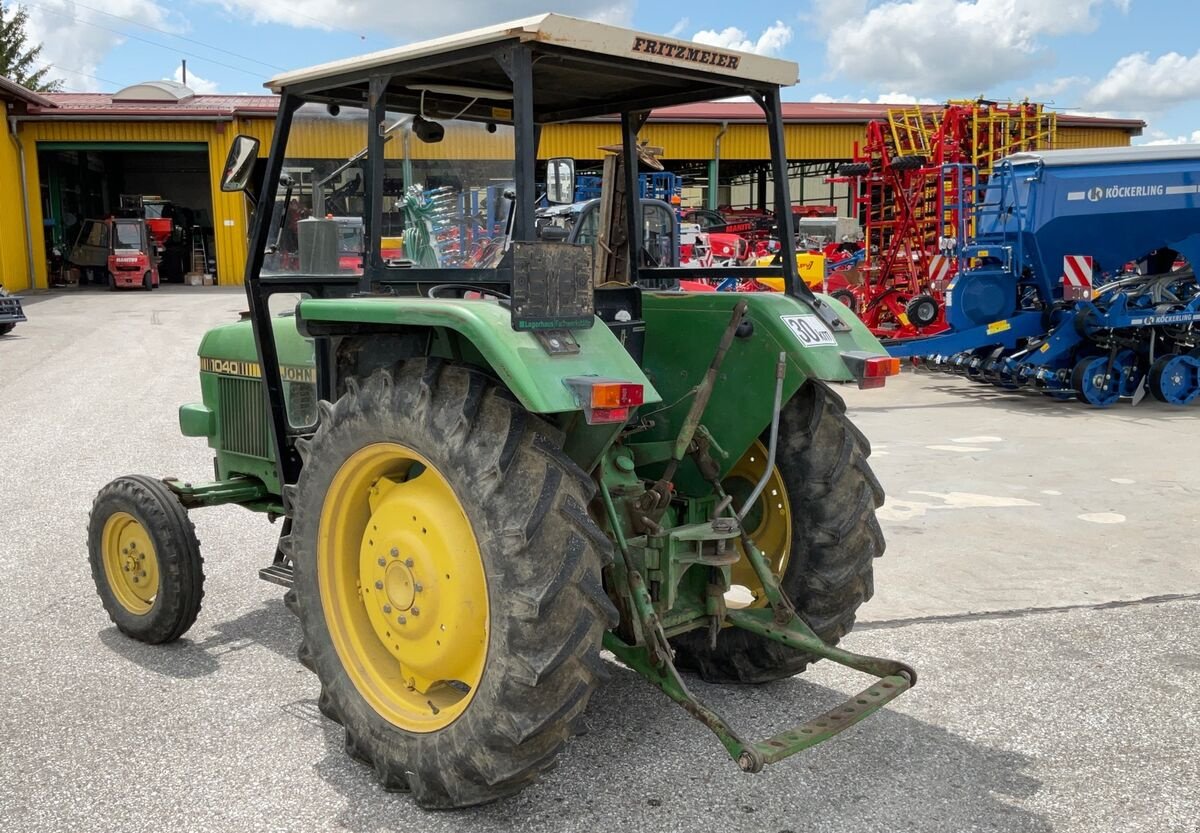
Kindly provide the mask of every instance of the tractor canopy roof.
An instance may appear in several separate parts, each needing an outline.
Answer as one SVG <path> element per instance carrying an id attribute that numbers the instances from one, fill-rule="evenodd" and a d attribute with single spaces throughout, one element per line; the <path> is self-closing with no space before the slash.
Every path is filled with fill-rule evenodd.
<path id="1" fill-rule="evenodd" d="M 524 43 L 532 53 L 535 122 L 547 123 L 734 96 L 794 84 L 799 74 L 795 63 L 554 14 L 542 15 L 285 73 L 270 80 L 266 86 L 276 92 L 295 92 L 310 100 L 363 104 L 367 98 L 370 78 L 387 78 L 388 108 L 416 111 L 426 96 L 425 108 L 443 98 L 472 101 L 459 117 L 507 122 L 503 115 L 513 99 L 513 81 L 503 65 L 509 47 Z"/>

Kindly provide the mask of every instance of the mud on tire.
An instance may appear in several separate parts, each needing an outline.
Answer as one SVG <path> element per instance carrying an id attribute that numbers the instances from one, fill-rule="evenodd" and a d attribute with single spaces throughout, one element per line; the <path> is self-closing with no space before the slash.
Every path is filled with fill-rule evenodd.
<path id="1" fill-rule="evenodd" d="M 835 645 L 853 626 L 857 609 L 873 595 L 873 560 L 884 552 L 884 539 L 874 512 L 884 501 L 883 489 L 866 462 L 871 450 L 867 439 L 848 419 L 842 399 L 822 382 L 810 380 L 781 411 L 777 464 L 791 503 L 792 550 L 781 586 L 801 616 L 825 642 Z M 709 648 L 707 631 L 692 631 L 674 639 L 677 666 L 697 672 L 703 679 L 713 682 L 763 683 L 792 676 L 804 670 L 816 658 L 744 630 L 728 628 L 720 632 L 715 650 Z"/>
<path id="2" fill-rule="evenodd" d="M 480 804 L 517 792 L 550 766 L 605 672 L 599 653 L 602 633 L 616 623 L 616 610 L 602 588 L 601 569 L 611 561 L 611 544 L 586 513 L 595 485 L 561 452 L 562 436 L 544 420 L 529 414 L 505 391 L 479 372 L 434 360 L 415 360 L 377 371 L 360 383 L 352 380 L 336 405 L 321 403 L 322 419 L 311 443 L 300 446 L 307 461 L 294 491 L 288 489 L 293 511 L 293 533 L 282 544 L 294 559 L 295 585 L 287 600 L 301 620 L 303 636 L 299 659 L 321 679 L 320 710 L 345 728 L 346 753 L 372 767 L 386 790 L 409 790 L 423 808 L 452 808 Z M 345 671 L 324 619 L 316 547 L 323 501 L 341 463 L 365 445 L 379 442 L 399 442 L 425 456 L 448 480 L 475 532 L 486 574 L 490 621 L 486 665 L 474 695 L 459 718 L 435 732 L 409 732 L 390 722 L 369 705 Z"/>

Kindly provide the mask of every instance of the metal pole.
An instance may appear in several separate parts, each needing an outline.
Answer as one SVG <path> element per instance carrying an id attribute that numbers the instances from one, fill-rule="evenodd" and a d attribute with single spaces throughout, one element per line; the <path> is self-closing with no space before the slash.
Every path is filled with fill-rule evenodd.
<path id="1" fill-rule="evenodd" d="M 637 129 L 634 113 L 622 112 L 621 118 L 625 189 L 629 255 L 628 259 L 629 281 L 632 286 L 638 284 L 640 260 L 643 244 L 642 236 L 643 226 L 640 196 L 638 185 L 639 158 L 637 150 Z"/>
<path id="2" fill-rule="evenodd" d="M 798 287 L 800 282 L 794 251 L 795 244 L 794 225 L 791 208 L 785 140 L 780 94 L 778 88 L 772 88 L 764 93 L 762 105 L 768 125 L 774 188 L 775 219 L 782 246 L 782 267 L 786 294 L 796 297 L 803 297 Z"/>
<path id="3" fill-rule="evenodd" d="M 385 267 L 382 260 L 380 236 L 382 228 L 383 189 L 385 170 L 384 148 L 387 136 L 386 88 L 390 78 L 377 76 L 370 78 L 368 92 L 367 174 L 364 178 L 364 199 L 366 210 L 364 221 L 364 238 L 367 250 L 364 259 L 364 269 L 360 281 L 360 291 L 368 293 L 373 279 L 382 274 Z"/>
<path id="4" fill-rule="evenodd" d="M 302 465 L 299 455 L 287 441 L 288 423 L 277 349 L 269 309 L 269 293 L 264 290 L 260 277 L 285 151 L 294 113 L 302 103 L 285 90 L 281 98 L 260 198 L 256 206 L 244 280 L 250 311 L 250 318 L 257 348 L 275 452 L 277 473 L 281 484 L 295 483 Z"/>
<path id="5" fill-rule="evenodd" d="M 532 73 L 532 60 L 529 48 L 523 45 L 517 45 L 512 48 L 510 55 L 511 65 L 510 70 L 513 83 L 513 123 L 516 141 L 514 174 L 516 198 L 513 208 L 514 216 L 512 240 L 532 242 L 536 240 L 535 219 L 535 173 L 537 142 L 535 126 Z"/>

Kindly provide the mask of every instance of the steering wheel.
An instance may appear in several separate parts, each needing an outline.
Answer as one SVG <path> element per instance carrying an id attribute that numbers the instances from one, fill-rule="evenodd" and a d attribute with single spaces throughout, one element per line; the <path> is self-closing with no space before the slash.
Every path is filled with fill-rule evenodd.
<path id="1" fill-rule="evenodd" d="M 492 289 L 470 284 L 454 283 L 446 283 L 432 286 L 427 291 L 427 296 L 431 298 L 442 298 L 446 297 L 457 298 L 467 298 L 472 293 L 479 298 L 495 298 L 501 301 L 510 302 L 511 298 L 508 294 Z"/>

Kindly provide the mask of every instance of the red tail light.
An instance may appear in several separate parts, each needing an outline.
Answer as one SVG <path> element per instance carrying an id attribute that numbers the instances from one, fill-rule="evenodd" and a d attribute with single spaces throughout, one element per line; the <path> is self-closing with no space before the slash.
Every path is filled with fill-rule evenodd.
<path id="1" fill-rule="evenodd" d="M 595 377 L 573 377 L 564 380 L 574 393 L 584 412 L 585 419 L 588 424 L 625 423 L 629 418 L 632 409 L 644 403 L 644 390 L 642 384 Z"/>
<path id="2" fill-rule="evenodd" d="M 845 351 L 840 354 L 847 367 L 858 381 L 860 389 L 870 389 L 884 387 L 887 377 L 898 375 L 900 371 L 900 359 L 885 355 L 876 355 L 861 351 Z"/>

